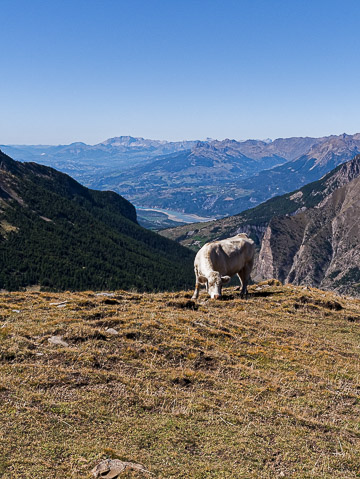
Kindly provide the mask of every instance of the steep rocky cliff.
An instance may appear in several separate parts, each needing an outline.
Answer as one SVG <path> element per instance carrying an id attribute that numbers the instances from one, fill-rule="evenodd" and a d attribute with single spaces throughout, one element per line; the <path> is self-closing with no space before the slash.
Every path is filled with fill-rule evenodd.
<path id="1" fill-rule="evenodd" d="M 322 200 L 315 206 L 291 216 L 272 217 L 264 235 L 257 265 L 257 274 L 264 279 L 275 277 L 287 283 L 311 285 L 344 293 L 360 296 L 360 228 L 359 224 L 360 210 L 360 197 L 359 156 L 352 161 L 347 163 L 328 180 L 327 187 L 322 193 Z"/>

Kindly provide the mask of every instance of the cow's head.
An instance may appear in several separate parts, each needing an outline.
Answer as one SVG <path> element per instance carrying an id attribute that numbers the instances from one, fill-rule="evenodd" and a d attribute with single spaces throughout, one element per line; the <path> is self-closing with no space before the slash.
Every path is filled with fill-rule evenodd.
<path id="1" fill-rule="evenodd" d="M 230 276 L 221 276 L 220 273 L 213 271 L 215 272 L 211 272 L 208 278 L 208 287 L 207 289 L 209 294 L 212 299 L 218 299 L 221 295 L 222 286 L 230 281 Z"/>

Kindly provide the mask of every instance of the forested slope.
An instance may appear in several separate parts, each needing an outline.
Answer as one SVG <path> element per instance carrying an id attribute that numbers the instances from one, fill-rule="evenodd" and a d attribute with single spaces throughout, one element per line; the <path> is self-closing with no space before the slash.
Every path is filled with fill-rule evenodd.
<path id="1" fill-rule="evenodd" d="M 137 224 L 135 208 L 125 199 L 113 192 L 101 192 L 87 189 L 68 176 L 50 168 L 33 163 L 19 163 L 0 152 L 0 288 L 13 290 L 32 285 L 39 285 L 43 288 L 57 290 L 111 289 L 116 288 L 147 290 L 169 290 L 187 287 L 192 283 L 192 265 L 193 253 L 179 245 L 141 227 Z"/>

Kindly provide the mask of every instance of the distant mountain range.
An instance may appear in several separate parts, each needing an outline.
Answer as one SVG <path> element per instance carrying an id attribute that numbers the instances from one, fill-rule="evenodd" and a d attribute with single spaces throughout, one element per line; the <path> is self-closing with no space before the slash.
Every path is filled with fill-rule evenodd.
<path id="1" fill-rule="evenodd" d="M 286 282 L 311 285 L 344 293 L 360 296 L 360 154 L 353 159 L 337 167 L 322 178 L 291 193 L 276 197 L 237 215 L 206 223 L 192 224 L 162 231 L 161 234 L 196 250 L 206 242 L 224 238 L 243 232 L 249 234 L 256 242 L 259 253 L 253 275 L 256 280 L 265 279 L 274 277 Z M 321 164 L 323 157 L 317 159 Z"/>
<path id="2" fill-rule="evenodd" d="M 263 202 L 270 198 L 291 191 L 320 178 L 332 169 L 360 152 L 360 134 L 317 138 L 290 138 L 271 141 L 253 140 L 242 141 L 224 140 L 169 142 L 123 136 L 110 139 L 93 146 L 80 143 L 64 146 L 4 146 L 3 150 L 20 160 L 41 162 L 67 173 L 87 186 L 98 189 L 116 191 L 138 206 L 174 210 L 209 217 L 222 217 L 236 214 Z"/>
<path id="3" fill-rule="evenodd" d="M 271 143 L 258 140 L 252 140 L 241 142 L 231 140 L 204 142 L 199 142 L 190 150 L 180 152 L 158 158 L 113 176 L 100 179 L 96 186 L 101 189 L 111 189 L 119 191 L 136 204 L 151 207 L 158 207 L 182 211 L 210 216 L 215 214 L 219 216 L 227 214 L 227 207 L 229 200 L 227 193 L 230 185 L 234 186 L 233 196 L 243 196 L 247 190 L 242 187 L 236 187 L 234 183 L 250 177 L 263 170 L 285 163 L 295 157 L 300 152 L 307 151 L 317 140 L 309 138 L 279 139 Z M 223 198 L 223 209 L 214 210 L 215 204 L 219 204 L 219 198 Z"/>
<path id="4" fill-rule="evenodd" d="M 320 178 L 338 165 L 347 161 L 360 153 L 360 133 L 353 135 L 341 135 L 322 138 L 312 145 L 308 152 L 295 159 L 275 168 L 260 172 L 245 180 L 237 181 L 235 186 L 231 186 L 227 192 L 217 197 L 212 206 L 212 211 L 214 215 L 234 214 L 238 213 L 275 196 L 291 191 Z M 243 195 L 235 195 L 239 189 L 246 191 Z"/>
<path id="5" fill-rule="evenodd" d="M 86 186 L 95 186 L 98 178 L 131 168 L 155 157 L 189 149 L 196 145 L 197 141 L 186 141 L 172 142 L 157 140 L 150 140 L 142 138 L 136 138 L 129 136 L 119 136 L 91 146 L 81 142 L 73 143 L 69 145 L 0 145 L 0 149 L 14 159 L 20 161 L 31 161 L 50 166 L 70 175 Z"/>
<path id="6" fill-rule="evenodd" d="M 125 196 L 138 204 L 154 207 L 176 209 L 205 216 L 215 216 L 219 217 L 236 214 L 263 202 L 272 197 L 291 191 L 319 178 L 338 165 L 350 159 L 360 152 L 360 134 L 352 135 L 344 135 L 319 138 L 291 138 L 267 143 L 259 141 L 250 141 L 241 143 L 228 140 L 221 142 L 215 141 L 205 145 L 199 143 L 189 152 L 184 152 L 156 160 L 128 171 L 117 177 L 107 178 L 107 184 L 100 183 L 100 187 L 118 189 L 124 192 Z"/>
<path id="7" fill-rule="evenodd" d="M 154 291 L 183 289 L 193 285 L 193 253 L 180 245 L 145 229 L 137 224 L 135 207 L 116 193 L 91 190 L 82 186 L 70 177 L 51 168 L 34 163 L 19 163 L 0 151 L 0 289 L 15 290 L 35 285 L 45 290 L 128 289 L 134 288 L 140 291 Z"/>

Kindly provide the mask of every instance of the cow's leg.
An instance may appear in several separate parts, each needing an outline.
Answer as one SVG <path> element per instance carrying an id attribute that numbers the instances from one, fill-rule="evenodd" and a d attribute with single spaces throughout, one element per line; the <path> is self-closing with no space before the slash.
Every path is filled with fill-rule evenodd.
<path id="1" fill-rule="evenodd" d="M 238 274 L 241 284 L 241 291 L 240 293 L 241 297 L 242 297 L 247 294 L 247 286 L 246 273 L 245 266 Z"/>
<path id="2" fill-rule="evenodd" d="M 200 286 L 198 281 L 196 280 L 195 290 L 193 295 L 192 298 L 193 299 L 197 299 L 199 295 L 199 288 Z"/>
<path id="3" fill-rule="evenodd" d="M 200 288 L 199 281 L 199 274 L 198 269 L 195 263 L 194 267 L 195 279 L 196 279 L 195 290 L 193 294 L 192 299 L 197 299 L 199 295 L 199 286 Z"/>
<path id="4" fill-rule="evenodd" d="M 242 281 L 242 285 L 241 296 L 247 296 L 248 292 L 247 288 L 250 277 L 250 275 L 253 265 L 253 261 L 250 261 L 250 262 L 246 264 L 242 270 L 241 269 L 240 274 Z"/>
<path id="5" fill-rule="evenodd" d="M 243 282 L 240 272 L 238 273 L 237 274 L 238 277 L 240 282 L 240 286 L 235 288 L 236 291 L 239 290 L 241 291 L 242 290 Z"/>

